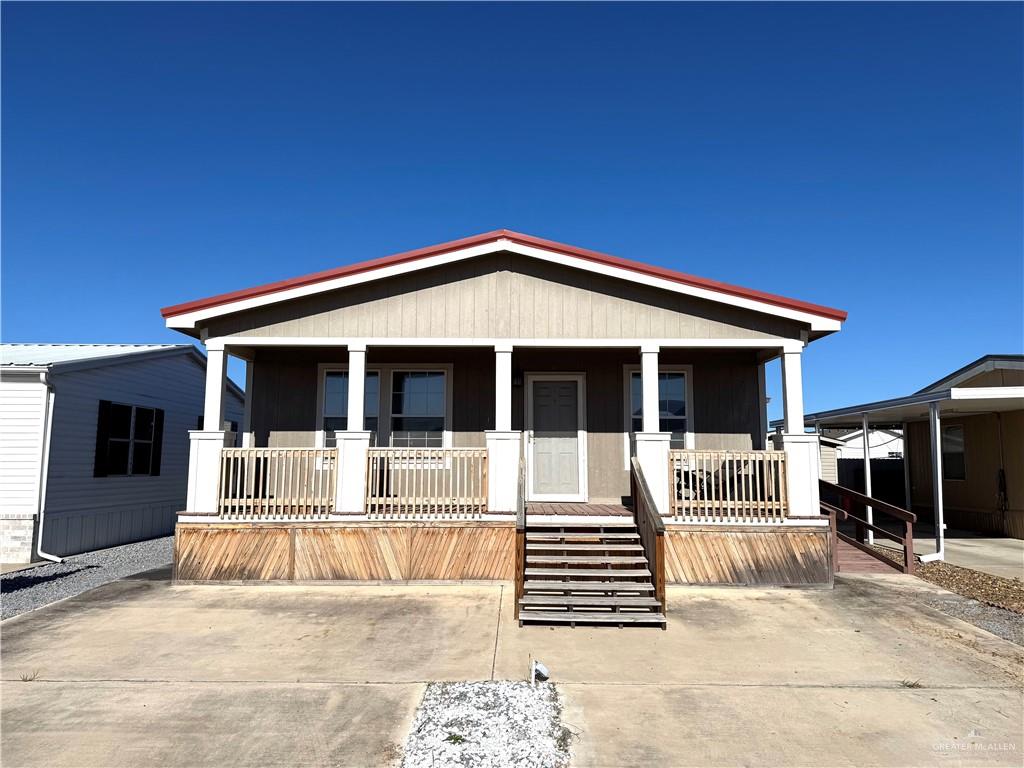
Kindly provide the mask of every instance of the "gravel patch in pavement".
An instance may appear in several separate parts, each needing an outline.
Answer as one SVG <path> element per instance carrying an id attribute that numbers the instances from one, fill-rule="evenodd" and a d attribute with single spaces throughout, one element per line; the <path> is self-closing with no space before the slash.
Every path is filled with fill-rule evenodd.
<path id="1" fill-rule="evenodd" d="M 6 619 L 79 594 L 119 579 L 146 571 L 170 565 L 172 561 L 173 535 L 160 538 L 67 557 L 60 563 L 51 563 L 8 573 L 0 577 L 0 618 Z"/>
<path id="2" fill-rule="evenodd" d="M 402 768 L 438 768 L 442 766 L 472 766 L 476 768 L 561 768 L 568 765 L 571 734 L 560 722 L 560 705 L 555 687 L 547 683 L 532 685 L 527 682 L 503 681 L 432 683 L 427 686 L 407 741 Z"/>

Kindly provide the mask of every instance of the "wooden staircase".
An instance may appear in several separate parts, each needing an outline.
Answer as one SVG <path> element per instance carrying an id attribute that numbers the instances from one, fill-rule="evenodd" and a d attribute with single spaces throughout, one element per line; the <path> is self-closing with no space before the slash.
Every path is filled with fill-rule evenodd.
<path id="1" fill-rule="evenodd" d="M 637 625 L 665 627 L 666 619 L 656 595 L 652 576 L 636 524 L 631 516 L 590 517 L 570 522 L 549 521 L 531 515 L 525 526 L 525 560 L 521 593 L 518 602 L 519 624 L 595 624 L 617 626 Z"/>

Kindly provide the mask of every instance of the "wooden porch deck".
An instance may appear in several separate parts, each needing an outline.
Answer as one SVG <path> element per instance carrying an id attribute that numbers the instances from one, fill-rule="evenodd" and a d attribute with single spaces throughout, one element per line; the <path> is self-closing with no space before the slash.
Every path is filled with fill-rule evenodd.
<path id="1" fill-rule="evenodd" d="M 630 509 L 620 504 L 567 503 L 559 502 L 531 502 L 526 505 L 526 515 L 551 516 L 598 517 L 623 516 L 631 517 L 632 513 Z"/>

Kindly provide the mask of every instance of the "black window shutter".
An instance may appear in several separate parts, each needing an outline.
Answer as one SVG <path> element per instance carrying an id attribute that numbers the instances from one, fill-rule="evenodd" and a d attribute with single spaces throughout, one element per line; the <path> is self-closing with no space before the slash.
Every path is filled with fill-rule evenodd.
<path id="1" fill-rule="evenodd" d="M 107 457 L 111 401 L 100 400 L 98 409 L 94 463 L 94 477 L 107 477 Z"/>
<path id="2" fill-rule="evenodd" d="M 160 476 L 160 466 L 162 451 L 164 416 L 164 409 L 155 409 L 153 440 L 151 466 L 151 476 Z"/>

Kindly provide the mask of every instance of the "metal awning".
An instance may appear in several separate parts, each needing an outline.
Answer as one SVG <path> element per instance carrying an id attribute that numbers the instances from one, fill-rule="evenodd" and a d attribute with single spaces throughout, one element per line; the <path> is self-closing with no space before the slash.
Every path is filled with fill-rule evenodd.
<path id="1" fill-rule="evenodd" d="M 895 424 L 928 420 L 931 404 L 935 403 L 941 416 L 962 416 L 1024 409 L 1024 387 L 1020 386 L 1004 387 L 971 387 L 953 388 L 807 414 L 804 418 L 805 426 L 837 427 L 844 426 L 860 428 L 865 413 L 873 424 Z M 781 419 L 770 423 L 773 428 L 782 425 Z"/>

